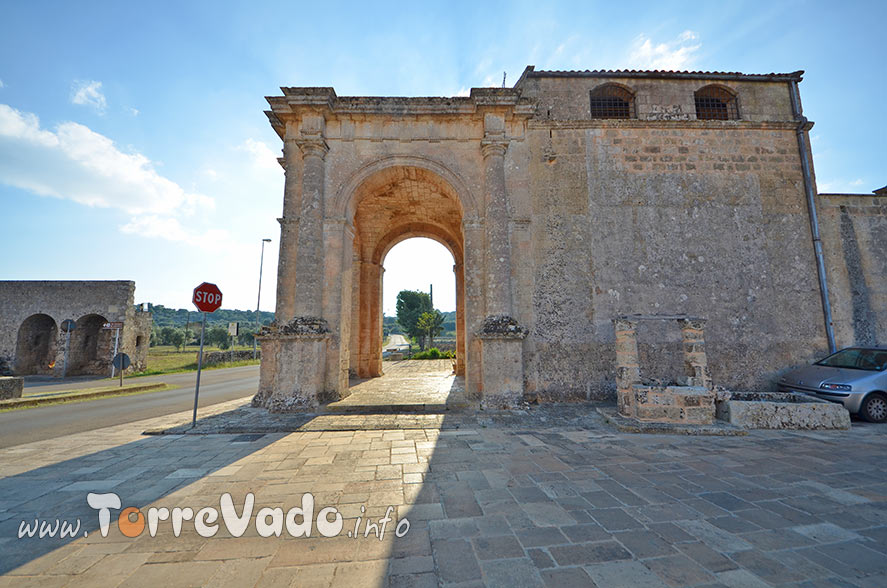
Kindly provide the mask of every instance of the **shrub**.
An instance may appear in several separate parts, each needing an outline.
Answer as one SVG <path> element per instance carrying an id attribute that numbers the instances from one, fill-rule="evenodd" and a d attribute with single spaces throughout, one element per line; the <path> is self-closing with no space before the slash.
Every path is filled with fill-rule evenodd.
<path id="1" fill-rule="evenodd" d="M 437 347 L 433 347 L 427 350 L 413 354 L 412 359 L 422 360 L 431 359 L 446 359 L 455 357 L 455 351 L 440 351 Z"/>

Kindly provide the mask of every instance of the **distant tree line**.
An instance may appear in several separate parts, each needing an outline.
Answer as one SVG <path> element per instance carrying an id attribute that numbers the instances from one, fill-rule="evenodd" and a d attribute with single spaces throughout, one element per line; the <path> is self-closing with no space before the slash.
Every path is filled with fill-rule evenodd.
<path id="1" fill-rule="evenodd" d="M 150 346 L 169 345 L 181 350 L 187 345 L 199 345 L 202 316 L 201 312 L 182 309 L 172 309 L 159 305 L 149 305 L 149 309 L 153 314 L 153 325 Z M 207 314 L 207 326 L 204 341 L 205 345 L 228 349 L 231 342 L 227 329 L 230 322 L 239 322 L 239 334 L 234 340 L 235 345 L 252 345 L 256 329 L 256 311 L 220 309 L 213 313 Z M 259 315 L 261 325 L 270 324 L 274 318 L 274 313 L 262 311 Z"/>

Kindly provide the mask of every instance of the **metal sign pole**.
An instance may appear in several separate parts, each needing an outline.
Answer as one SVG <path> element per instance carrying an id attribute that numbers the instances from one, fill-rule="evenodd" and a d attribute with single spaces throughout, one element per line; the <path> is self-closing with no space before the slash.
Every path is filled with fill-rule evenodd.
<path id="1" fill-rule="evenodd" d="M 117 356 L 118 350 L 119 338 L 120 328 L 116 329 L 115 340 L 114 350 L 112 358 Z M 115 372 L 115 367 L 112 360 L 111 373 L 111 378 L 113 379 Z"/>
<path id="2" fill-rule="evenodd" d="M 204 312 L 202 321 L 200 341 L 200 347 L 198 359 L 198 367 L 196 380 L 195 395 L 192 422 L 192 428 L 196 427 L 196 418 L 197 414 L 199 390 L 204 344 L 204 338 L 206 322 L 206 312 Z"/>
<path id="3" fill-rule="evenodd" d="M 123 360 L 121 358 L 121 366 L 119 372 L 119 379 L 120 383 L 119 386 L 122 387 L 123 385 L 123 377 L 125 369 Z"/>

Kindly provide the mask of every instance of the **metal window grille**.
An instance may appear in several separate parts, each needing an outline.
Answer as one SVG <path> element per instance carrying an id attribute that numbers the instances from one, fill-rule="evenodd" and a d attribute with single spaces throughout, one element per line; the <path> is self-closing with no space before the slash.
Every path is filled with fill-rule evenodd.
<path id="1" fill-rule="evenodd" d="M 736 97 L 726 89 L 715 86 L 710 86 L 701 89 L 695 93 L 695 102 L 697 119 L 708 120 L 735 120 L 739 119 Z"/>
<path id="2" fill-rule="evenodd" d="M 630 92 L 618 86 L 610 85 L 595 89 L 591 93 L 591 117 L 595 119 L 627 119 L 632 118 L 633 112 L 633 97 Z"/>

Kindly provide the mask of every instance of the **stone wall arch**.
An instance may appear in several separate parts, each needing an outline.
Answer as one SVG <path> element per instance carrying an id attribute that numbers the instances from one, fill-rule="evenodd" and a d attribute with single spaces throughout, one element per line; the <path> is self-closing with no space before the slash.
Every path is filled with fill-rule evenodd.
<path id="1" fill-rule="evenodd" d="M 47 314 L 37 313 L 30 316 L 23 321 L 18 331 L 16 344 L 14 372 L 19 375 L 52 375 L 56 358 L 58 335 L 58 327 L 56 321 Z"/>
<path id="2" fill-rule="evenodd" d="M 440 177 L 454 190 L 464 218 L 475 218 L 482 217 L 482 207 L 460 175 L 442 163 L 426 157 L 411 155 L 394 155 L 376 159 L 360 167 L 345 181 L 338 187 L 328 210 L 330 216 L 353 220 L 361 187 L 375 175 L 389 168 L 397 167 L 416 168 L 430 172 Z"/>
<path id="3" fill-rule="evenodd" d="M 111 331 L 102 329 L 102 325 L 108 320 L 103 316 L 96 314 L 87 314 L 76 320 L 76 327 L 71 333 L 67 375 L 104 375 L 110 371 Z"/>

